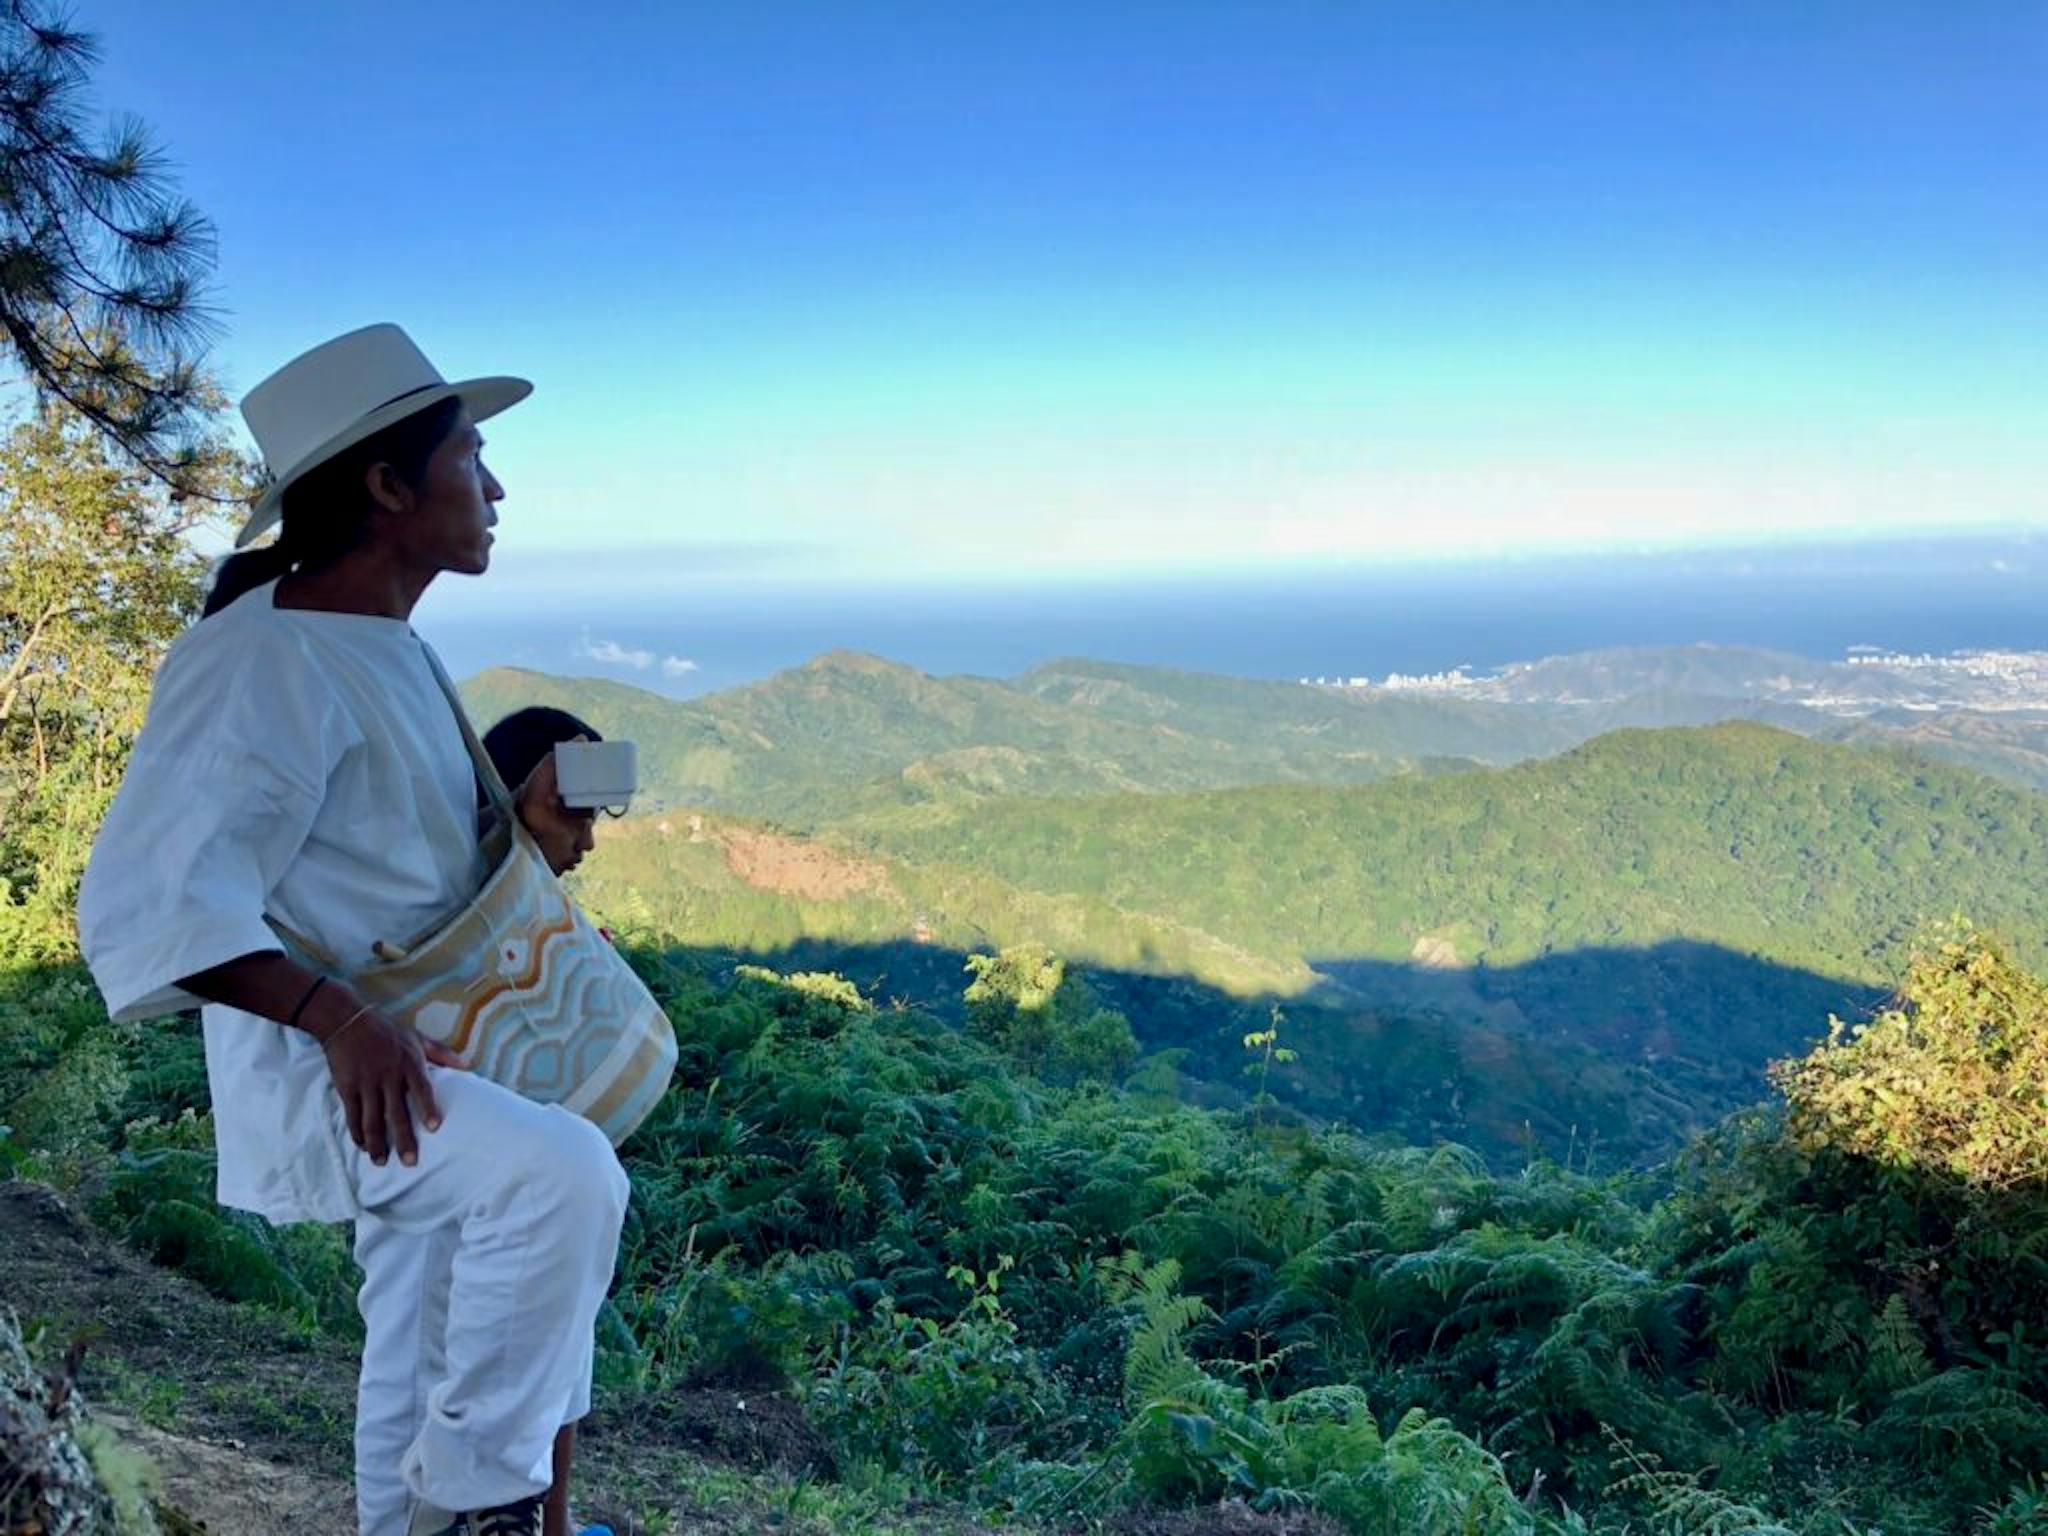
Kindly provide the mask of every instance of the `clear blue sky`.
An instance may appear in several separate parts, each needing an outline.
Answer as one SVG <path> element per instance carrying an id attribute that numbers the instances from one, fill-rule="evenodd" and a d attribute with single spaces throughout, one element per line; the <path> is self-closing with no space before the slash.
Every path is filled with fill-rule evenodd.
<path id="1" fill-rule="evenodd" d="M 2048 520 L 2048 7 L 2035 3 L 1250 3 L 589 5 L 78 2 L 78 21 L 102 35 L 101 103 L 148 119 L 220 232 L 221 368 L 238 391 L 305 344 L 373 318 L 404 322 L 449 372 L 524 371 L 539 392 L 490 432 L 508 500 L 506 553 L 584 550 L 835 573 L 1075 570 L 1671 543 Z"/>

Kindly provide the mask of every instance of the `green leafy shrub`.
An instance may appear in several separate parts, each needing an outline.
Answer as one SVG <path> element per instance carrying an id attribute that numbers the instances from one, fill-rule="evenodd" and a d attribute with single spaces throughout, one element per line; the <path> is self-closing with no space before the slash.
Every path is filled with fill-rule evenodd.
<path id="1" fill-rule="evenodd" d="M 1063 958 L 1039 944 L 1008 947 L 996 954 L 968 955 L 966 967 L 973 980 L 963 994 L 969 1031 L 1007 1053 L 1026 1070 L 1054 1082 L 1116 1081 L 1137 1061 L 1137 1042 L 1126 1017 L 1099 1004 L 1077 971 L 1070 970 Z"/>
<path id="2" fill-rule="evenodd" d="M 674 1385 L 782 1389 L 794 1381 L 852 1311 L 844 1296 L 845 1265 L 833 1255 L 776 1255 L 757 1268 L 747 1266 L 733 1247 L 703 1258 L 686 1237 L 684 1251 L 671 1262 L 657 1266 L 641 1261 L 620 1278 L 598 1324 L 598 1374 L 608 1384 L 650 1394 Z"/>
<path id="3" fill-rule="evenodd" d="M 319 1329 L 344 1337 L 359 1337 L 361 1325 L 353 1303 L 361 1280 L 342 1229 L 312 1223 L 278 1226 L 216 1204 L 214 1146 L 210 1118 L 188 1112 L 172 1123 L 142 1121 L 128 1127 L 128 1144 L 108 1173 L 94 1214 L 161 1264 L 180 1270 L 225 1299 L 259 1304 L 310 1330 Z"/>
<path id="4" fill-rule="evenodd" d="M 1007 1260 L 983 1274 L 955 1266 L 948 1278 L 967 1293 L 959 1312 L 943 1320 L 899 1311 L 885 1295 L 866 1324 L 849 1328 L 804 1391 L 808 1412 L 852 1460 L 892 1472 L 908 1472 L 933 1489 L 998 1482 L 1019 1463 L 1058 1448 L 1055 1434 L 1067 1420 L 1061 1393 L 1000 1303 L 1001 1280 L 1011 1266 Z"/>
<path id="5" fill-rule="evenodd" d="M 137 1058 L 138 1028 L 110 1024 L 98 995 L 81 966 L 25 967 L 0 977 L 0 1120 L 46 1172 L 62 1173 L 71 1182 L 114 1140 L 129 1093 L 131 1064 Z"/>
<path id="6" fill-rule="evenodd" d="M 1202 1301 L 1178 1293 L 1179 1267 L 1170 1260 L 1146 1267 L 1133 1256 L 1103 1271 L 1111 1293 L 1139 1314 L 1124 1371 L 1130 1421 L 1123 1438 L 1137 1484 L 1147 1493 L 1169 1501 L 1208 1500 L 1232 1493 L 1264 1511 L 1305 1505 L 1323 1510 L 1359 1536 L 1461 1536 L 1468 1532 L 1534 1532 L 1538 1522 L 1510 1490 L 1498 1459 L 1446 1421 L 1413 1409 L 1384 1434 L 1363 1391 L 1350 1385 L 1308 1388 L 1281 1398 L 1254 1398 L 1243 1385 L 1216 1379 L 1186 1350 L 1185 1337 L 1209 1313 Z"/>
<path id="7" fill-rule="evenodd" d="M 1848 1030 L 1837 1019 L 1827 1042 L 1808 1056 L 1779 1066 L 1773 1077 L 1787 1101 L 1790 1134 L 1802 1149 L 1861 1157 L 1901 1173 L 1944 1178 L 1985 1191 L 2048 1185 L 2048 986 L 2015 966 L 1995 942 L 1966 928 L 1914 959 L 1894 1004 L 1869 1023 Z"/>

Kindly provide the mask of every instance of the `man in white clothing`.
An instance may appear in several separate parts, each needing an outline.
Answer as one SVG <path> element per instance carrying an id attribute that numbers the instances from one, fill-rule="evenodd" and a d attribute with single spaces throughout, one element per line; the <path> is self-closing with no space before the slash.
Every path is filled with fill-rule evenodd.
<path id="1" fill-rule="evenodd" d="M 454 1060 L 283 949 L 271 921 L 366 963 L 376 940 L 421 933 L 474 896 L 481 875 L 474 768 L 426 647 L 408 625 L 415 603 L 438 574 L 484 572 L 503 490 L 482 462 L 479 422 L 523 398 L 531 386 L 503 377 L 447 384 L 395 325 L 354 331 L 298 358 L 249 393 L 242 409 L 274 478 L 238 544 L 282 520 L 278 541 L 225 563 L 204 617 L 166 657 L 124 783 L 97 841 L 78 906 L 82 948 L 115 1018 L 141 1018 L 202 1002 L 222 1201 L 277 1220 L 354 1220 L 366 1334 L 357 1428 L 358 1523 L 365 1536 L 539 1536 L 557 1436 L 588 1410 L 594 1320 L 612 1273 L 628 1184 L 605 1137 L 586 1121 L 454 1070 Z M 520 815 L 536 816 L 556 799 L 550 758 L 520 790 Z M 547 1536 L 561 1536 L 566 1501 L 547 1509 Z"/>

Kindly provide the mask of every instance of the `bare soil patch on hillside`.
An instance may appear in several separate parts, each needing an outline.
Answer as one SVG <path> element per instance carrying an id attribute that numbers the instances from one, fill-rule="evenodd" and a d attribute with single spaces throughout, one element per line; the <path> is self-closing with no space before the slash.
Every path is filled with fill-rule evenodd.
<path id="1" fill-rule="evenodd" d="M 843 900 L 857 895 L 886 893 L 889 889 L 885 867 L 801 838 L 740 827 L 718 827 L 715 832 L 730 871 L 747 884 L 779 894 L 807 900 Z"/>

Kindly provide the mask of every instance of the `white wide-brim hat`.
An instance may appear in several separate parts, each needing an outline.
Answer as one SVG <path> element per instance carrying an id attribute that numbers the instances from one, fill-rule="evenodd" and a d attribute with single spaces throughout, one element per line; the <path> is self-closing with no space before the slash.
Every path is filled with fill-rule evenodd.
<path id="1" fill-rule="evenodd" d="M 451 398 L 459 398 L 478 422 L 516 403 L 532 392 L 530 381 L 498 375 L 448 383 L 400 326 L 383 322 L 352 331 L 308 351 L 284 365 L 250 390 L 239 407 L 271 478 L 236 539 L 236 549 L 245 547 L 282 519 L 281 498 L 292 483 L 317 466 L 396 422 Z"/>

